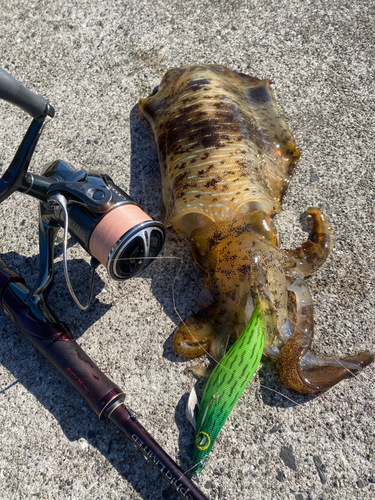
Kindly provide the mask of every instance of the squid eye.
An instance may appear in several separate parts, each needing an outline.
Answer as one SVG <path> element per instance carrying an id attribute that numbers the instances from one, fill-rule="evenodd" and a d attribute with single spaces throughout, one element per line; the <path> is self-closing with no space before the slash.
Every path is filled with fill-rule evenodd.
<path id="1" fill-rule="evenodd" d="M 277 247 L 277 233 L 276 228 L 273 223 L 270 217 L 263 212 L 259 210 L 252 211 L 249 216 L 251 228 L 260 236 L 270 244 Z"/>
<path id="2" fill-rule="evenodd" d="M 199 432 L 196 437 L 195 439 L 195 443 L 196 447 L 200 450 L 206 450 L 210 445 L 210 438 L 208 434 L 204 432 Z"/>

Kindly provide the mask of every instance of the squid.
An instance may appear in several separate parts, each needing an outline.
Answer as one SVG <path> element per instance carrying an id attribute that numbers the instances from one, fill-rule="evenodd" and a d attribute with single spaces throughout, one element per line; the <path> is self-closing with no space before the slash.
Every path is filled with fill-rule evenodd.
<path id="1" fill-rule="evenodd" d="M 358 373 L 373 360 L 373 354 L 362 352 L 339 359 L 316 356 L 310 350 L 314 334 L 312 298 L 304 279 L 314 273 L 325 261 L 333 247 L 333 235 L 327 219 L 319 208 L 308 207 L 306 214 L 310 227 L 310 237 L 296 249 L 280 248 L 272 217 L 278 212 L 300 154 L 288 126 L 280 114 L 268 79 L 261 80 L 219 65 L 193 65 L 169 70 L 151 96 L 140 100 L 140 109 L 152 128 L 158 152 L 162 185 L 161 212 L 165 223 L 189 240 L 192 259 L 204 278 L 204 286 L 196 300 L 199 310 L 184 320 L 175 331 L 173 345 L 179 355 L 186 358 L 195 358 L 208 352 L 217 363 L 221 360 L 232 340 L 236 340 L 244 329 L 251 315 L 254 302 L 258 303 L 264 336 L 264 354 L 275 360 L 280 379 L 285 386 L 300 393 L 308 394 L 328 389 L 349 375 Z M 196 374 L 206 376 L 205 369 L 195 368 Z"/>

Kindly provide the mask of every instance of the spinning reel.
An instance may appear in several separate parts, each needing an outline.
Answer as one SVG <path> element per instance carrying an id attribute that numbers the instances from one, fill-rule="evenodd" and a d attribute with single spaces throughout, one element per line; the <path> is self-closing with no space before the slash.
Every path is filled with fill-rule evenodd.
<path id="1" fill-rule="evenodd" d="M 136 276 L 149 266 L 154 258 L 160 253 L 165 240 L 166 230 L 162 223 L 152 220 L 127 193 L 117 186 L 107 174 L 93 172 L 77 171 L 67 163 L 59 160 L 45 166 L 41 175 L 31 174 L 28 170 L 29 164 L 45 123 L 54 117 L 55 112 L 53 108 L 43 97 L 33 94 L 6 72 L 0 68 L 0 98 L 18 106 L 33 117 L 32 121 L 12 162 L 0 180 L 0 204 L 16 190 L 40 200 L 39 211 L 40 274 L 37 282 L 29 295 L 42 294 L 52 284 L 53 272 L 53 249 L 58 230 L 62 227 L 64 231 L 63 256 L 64 273 L 69 290 L 78 307 L 84 310 L 89 306 L 92 297 L 95 268 L 102 263 L 114 280 L 123 280 Z M 82 305 L 77 298 L 70 283 L 67 262 L 67 241 L 68 233 L 82 246 L 91 257 L 92 274 L 90 294 L 86 305 Z"/>
<path id="2" fill-rule="evenodd" d="M 7 73 L 0 69 L 0 98 L 17 105 L 32 116 L 33 120 L 11 164 L 0 180 L 0 203 L 17 190 L 38 199 L 40 203 L 39 232 L 40 264 L 39 276 L 32 290 L 28 289 L 22 277 L 14 272 L 0 259 L 0 308 L 8 316 L 24 335 L 63 376 L 77 391 L 100 419 L 109 419 L 124 433 L 165 478 L 184 500 L 207 500 L 203 493 L 189 480 L 178 466 L 137 420 L 136 414 L 125 406 L 125 393 L 105 375 L 74 339 L 66 325 L 57 319 L 48 306 L 46 299 L 52 285 L 53 275 L 53 247 L 59 227 L 64 227 L 64 271 L 69 290 L 80 309 L 86 309 L 91 301 L 92 285 L 88 302 L 84 307 L 79 303 L 70 284 L 67 266 L 66 250 L 68 232 L 92 257 L 93 277 L 96 266 L 103 263 L 112 279 L 123 280 L 136 276 L 146 268 L 159 253 L 164 243 L 166 231 L 161 223 L 153 220 L 141 210 L 134 200 L 116 185 L 108 175 L 95 172 L 76 171 L 61 159 L 45 166 L 42 175 L 28 173 L 28 166 L 44 124 L 54 116 L 54 109 L 41 97 L 30 92 Z"/>

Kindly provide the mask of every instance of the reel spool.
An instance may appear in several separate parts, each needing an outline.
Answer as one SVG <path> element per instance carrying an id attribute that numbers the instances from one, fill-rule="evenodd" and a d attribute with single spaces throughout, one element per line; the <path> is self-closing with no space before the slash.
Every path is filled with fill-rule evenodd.
<path id="1" fill-rule="evenodd" d="M 137 205 L 122 205 L 104 216 L 94 229 L 89 242 L 90 253 L 105 266 L 109 275 L 116 280 L 128 279 L 137 275 L 150 265 L 153 258 L 158 255 L 163 245 L 165 237 L 165 229 L 158 223 L 154 221 L 148 216 Z"/>

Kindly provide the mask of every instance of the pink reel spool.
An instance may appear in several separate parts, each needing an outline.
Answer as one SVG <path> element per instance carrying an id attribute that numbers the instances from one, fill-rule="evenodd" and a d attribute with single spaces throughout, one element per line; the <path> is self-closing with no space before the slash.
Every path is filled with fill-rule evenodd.
<path id="1" fill-rule="evenodd" d="M 116 207 L 103 216 L 94 228 L 89 241 L 89 249 L 92 256 L 105 266 L 111 277 L 117 280 L 128 279 L 140 273 L 151 263 L 153 258 L 160 252 L 165 240 L 165 227 L 159 222 L 153 220 L 135 204 L 127 203 Z"/>

